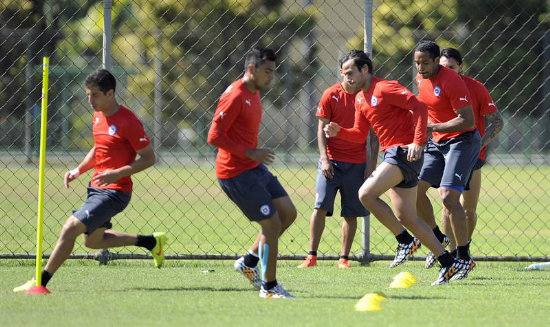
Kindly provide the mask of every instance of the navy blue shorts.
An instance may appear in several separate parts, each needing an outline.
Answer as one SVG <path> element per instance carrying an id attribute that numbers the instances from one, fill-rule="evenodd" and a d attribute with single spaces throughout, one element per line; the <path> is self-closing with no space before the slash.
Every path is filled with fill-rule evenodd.
<path id="1" fill-rule="evenodd" d="M 80 209 L 73 212 L 73 216 L 80 220 L 87 228 L 86 235 L 90 235 L 92 233 L 98 228 L 112 228 L 111 218 L 124 210 L 129 203 L 131 198 L 131 193 L 127 193 L 115 190 L 97 189 L 99 188 L 87 187 L 87 199 Z"/>
<path id="2" fill-rule="evenodd" d="M 400 169 L 402 173 L 404 178 L 402 182 L 395 186 L 401 188 L 410 188 L 418 186 L 418 177 L 422 167 L 423 163 L 423 158 L 418 159 L 420 160 L 410 162 L 407 160 L 408 148 L 403 148 L 399 146 L 395 146 L 388 149 L 384 152 L 384 157 L 383 161 L 393 165 L 397 165 Z"/>
<path id="3" fill-rule="evenodd" d="M 317 178 L 316 183 L 316 196 L 314 209 L 321 209 L 327 211 L 327 216 L 333 216 L 334 203 L 338 190 L 340 191 L 341 201 L 341 217 L 361 217 L 370 214 L 361 203 L 358 196 L 358 191 L 364 181 L 364 176 L 366 164 L 358 164 L 335 161 L 331 161 L 334 169 L 334 175 L 332 179 L 328 179 L 322 174 L 321 167 L 321 161 L 319 161 Z"/>
<path id="4" fill-rule="evenodd" d="M 486 161 L 487 160 L 480 159 L 478 158 L 472 170 L 472 173 L 469 178 L 464 189 L 465 190 L 470 190 L 470 184 L 472 177 L 474 171 L 480 169 L 485 165 Z"/>
<path id="5" fill-rule="evenodd" d="M 431 184 L 434 188 L 443 187 L 450 188 L 462 192 L 464 189 L 479 155 L 481 138 L 477 129 L 476 130 L 462 134 L 454 138 L 437 143 L 429 139 L 424 150 L 424 163 L 419 178 Z"/>
<path id="6" fill-rule="evenodd" d="M 222 189 L 228 196 L 241 210 L 251 221 L 259 221 L 267 219 L 273 216 L 277 212 L 271 200 L 274 199 L 284 197 L 288 195 L 276 177 L 270 173 L 266 166 L 262 164 L 257 167 L 246 171 L 235 177 L 228 179 L 217 179 Z"/>

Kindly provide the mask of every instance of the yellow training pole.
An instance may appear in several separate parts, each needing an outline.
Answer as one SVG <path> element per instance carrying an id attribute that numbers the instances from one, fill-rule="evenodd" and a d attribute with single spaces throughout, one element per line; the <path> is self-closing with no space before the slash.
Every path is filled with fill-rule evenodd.
<path id="1" fill-rule="evenodd" d="M 43 222 L 44 187 L 44 175 L 46 152 L 47 115 L 48 93 L 49 57 L 43 57 L 43 81 L 42 88 L 41 111 L 40 147 L 39 164 L 39 189 L 38 206 L 37 229 L 36 267 L 36 286 L 41 286 L 42 255 Z"/>

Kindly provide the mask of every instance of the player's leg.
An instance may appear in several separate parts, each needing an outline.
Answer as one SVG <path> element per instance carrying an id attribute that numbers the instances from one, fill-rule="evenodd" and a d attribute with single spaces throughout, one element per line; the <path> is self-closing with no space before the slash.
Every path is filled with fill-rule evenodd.
<path id="1" fill-rule="evenodd" d="M 382 162 L 359 190 L 359 198 L 364 205 L 385 227 L 389 229 L 396 238 L 398 242 L 395 259 L 390 265 L 392 268 L 406 261 L 410 255 L 420 247 L 420 242 L 410 235 L 397 219 L 392 210 L 387 204 L 379 198 L 385 192 L 401 182 L 404 178 L 400 168 L 396 165 L 385 162 Z"/>
<path id="2" fill-rule="evenodd" d="M 344 217 L 344 220 L 342 224 L 341 235 L 341 248 L 340 257 L 338 263 L 338 267 L 342 269 L 346 269 L 350 268 L 349 259 L 349 255 L 354 238 L 356 233 L 357 225 L 357 217 Z"/>
<path id="3" fill-rule="evenodd" d="M 470 182 L 470 189 L 463 192 L 461 199 L 462 206 L 464 207 L 465 212 L 468 225 L 468 240 L 471 241 L 473 233 L 477 224 L 477 207 L 479 199 L 481 186 L 481 169 L 476 169 L 472 172 L 472 176 Z"/>

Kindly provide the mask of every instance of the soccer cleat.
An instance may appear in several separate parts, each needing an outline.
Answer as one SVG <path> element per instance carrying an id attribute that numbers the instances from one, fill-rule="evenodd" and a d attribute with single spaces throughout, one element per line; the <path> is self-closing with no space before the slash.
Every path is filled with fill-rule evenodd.
<path id="1" fill-rule="evenodd" d="M 253 286 L 256 289 L 260 289 L 261 285 L 262 285 L 262 281 L 260 277 L 259 270 L 258 266 L 254 267 L 249 267 L 244 264 L 244 257 L 240 257 L 242 258 L 237 259 L 234 264 L 234 270 L 238 272 L 244 276 Z"/>
<path id="2" fill-rule="evenodd" d="M 152 257 L 153 255 L 154 263 L 155 267 L 160 268 L 162 267 L 165 259 L 165 250 L 167 239 L 167 235 L 163 232 L 154 232 L 153 235 L 156 241 L 156 245 L 155 246 L 151 251 Z"/>
<path id="3" fill-rule="evenodd" d="M 263 298 L 294 298 L 294 296 L 284 289 L 282 285 L 277 285 L 271 289 L 267 290 L 265 290 L 263 286 L 261 287 L 260 291 L 259 296 Z"/>
<path id="4" fill-rule="evenodd" d="M 316 256 L 312 255 L 308 255 L 305 259 L 303 263 L 297 266 L 297 268 L 311 268 L 316 266 L 317 265 L 317 261 Z"/>
<path id="5" fill-rule="evenodd" d="M 427 256 L 426 259 L 425 264 L 425 268 L 428 269 L 432 268 L 436 263 L 437 261 L 437 259 L 434 254 L 430 251 Z M 442 244 L 443 248 L 445 249 L 450 242 L 449 236 L 445 235 L 444 234 L 444 238 L 441 244 Z"/>
<path id="6" fill-rule="evenodd" d="M 438 279 L 431 284 L 434 286 L 445 284 L 454 279 L 453 277 L 465 270 L 468 270 L 470 266 L 470 262 L 474 262 L 471 260 L 467 261 L 460 259 L 454 259 L 453 264 L 448 267 L 441 267 Z"/>
<path id="7" fill-rule="evenodd" d="M 338 268 L 343 269 L 347 269 L 351 268 L 349 263 L 348 260 L 349 259 L 340 258 L 338 262 Z"/>
<path id="8" fill-rule="evenodd" d="M 463 264 L 462 268 L 458 273 L 453 276 L 451 280 L 460 280 L 468 277 L 469 272 L 470 272 L 474 269 L 476 265 L 475 261 L 471 258 L 469 260 L 457 259 Z"/>
<path id="9" fill-rule="evenodd" d="M 14 288 L 13 291 L 14 292 L 24 292 L 36 285 L 36 281 L 33 277 L 32 279 L 28 281 L 22 285 Z"/>
<path id="10" fill-rule="evenodd" d="M 415 252 L 421 247 L 421 243 L 417 238 L 413 238 L 413 240 L 410 244 L 399 243 L 397 248 L 395 257 L 393 261 L 390 265 L 390 268 L 393 268 L 405 262 L 408 258 L 412 257 Z"/>

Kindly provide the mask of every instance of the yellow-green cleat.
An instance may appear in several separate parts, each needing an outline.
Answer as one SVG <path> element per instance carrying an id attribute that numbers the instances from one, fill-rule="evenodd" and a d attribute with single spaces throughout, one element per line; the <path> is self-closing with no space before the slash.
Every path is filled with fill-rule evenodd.
<path id="1" fill-rule="evenodd" d="M 155 267 L 160 268 L 162 267 L 165 259 L 165 249 L 167 241 L 168 237 L 167 239 L 166 233 L 162 232 L 154 232 L 153 235 L 156 241 L 156 245 L 155 246 L 151 251 L 152 256 L 153 256 Z"/>
<path id="2" fill-rule="evenodd" d="M 13 291 L 14 292 L 24 292 L 36 285 L 36 280 L 33 278 L 22 285 L 14 288 Z"/>

